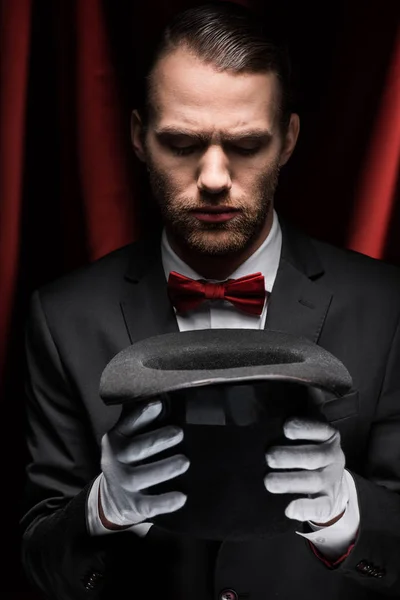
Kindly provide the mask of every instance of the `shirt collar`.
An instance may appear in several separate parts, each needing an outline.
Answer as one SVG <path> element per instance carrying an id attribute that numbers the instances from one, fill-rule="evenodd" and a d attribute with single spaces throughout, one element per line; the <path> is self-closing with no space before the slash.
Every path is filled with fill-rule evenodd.
<path id="1" fill-rule="evenodd" d="M 259 248 L 228 277 L 231 278 L 237 278 L 257 272 L 261 272 L 265 279 L 265 284 L 266 290 L 271 291 L 274 283 L 279 264 L 282 244 L 282 234 L 277 214 L 274 209 L 272 227 L 267 237 Z M 174 252 L 169 243 L 164 229 L 162 233 L 161 242 L 161 250 L 163 269 L 167 280 L 171 271 L 175 271 L 187 277 L 194 279 L 202 279 L 203 277 L 197 273 L 188 265 Z"/>

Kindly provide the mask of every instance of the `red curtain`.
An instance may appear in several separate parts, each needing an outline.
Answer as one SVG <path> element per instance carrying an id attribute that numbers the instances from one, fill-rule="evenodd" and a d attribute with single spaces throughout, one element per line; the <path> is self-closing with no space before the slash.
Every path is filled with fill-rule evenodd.
<path id="1" fill-rule="evenodd" d="M 0 173 L 0 275 L 1 288 L 0 295 L 1 300 L 0 319 L 0 370 L 4 364 L 7 340 L 9 333 L 9 317 L 11 313 L 17 278 L 19 239 L 19 227 L 21 212 L 23 177 L 24 147 L 24 133 L 26 113 L 29 47 L 30 41 L 30 28 L 31 0 L 17 0 L 13 2 L 2 2 L 0 6 Z M 18 30 L 18 36 L 14 35 Z"/>
<path id="2" fill-rule="evenodd" d="M 387 72 L 376 117 L 371 127 L 370 139 L 355 197 L 354 211 L 350 225 L 348 246 L 376 258 L 385 257 L 385 249 L 389 230 L 396 208 L 395 202 L 398 198 L 396 194 L 400 161 L 400 28 L 390 57 L 389 58 Z"/>
<path id="3" fill-rule="evenodd" d="M 0 364 L 3 422 L 13 438 L 3 433 L 0 449 L 1 455 L 10 457 L 3 467 L 2 516 L 10 517 L 2 528 L 2 545 L 7 544 L 14 574 L 2 579 L 1 588 L 9 598 L 35 598 L 20 573 L 18 529 L 19 503 L 24 478 L 23 401 L 23 331 L 28 299 L 34 288 L 145 234 L 153 224 L 146 205 L 148 192 L 145 177 L 131 150 L 129 136 L 129 114 L 135 102 L 138 68 L 144 51 L 151 46 L 160 27 L 175 10 L 198 2 L 178 0 L 168 4 L 158 0 L 146 3 L 123 0 L 57 0 L 47 3 L 36 0 L 0 0 Z M 280 212 L 317 237 L 400 265 L 400 211 L 398 166 L 400 155 L 400 5 L 396 0 L 381 2 L 336 1 L 308 7 L 299 2 L 260 2 L 251 2 L 266 20 L 270 13 L 285 26 L 293 59 L 294 82 L 303 126 L 297 151 L 283 172 L 276 202 Z"/>

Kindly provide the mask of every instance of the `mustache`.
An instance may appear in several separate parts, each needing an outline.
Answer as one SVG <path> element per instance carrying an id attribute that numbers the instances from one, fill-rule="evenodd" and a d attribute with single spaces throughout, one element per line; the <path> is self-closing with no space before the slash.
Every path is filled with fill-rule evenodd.
<path id="1" fill-rule="evenodd" d="M 240 210 L 246 208 L 248 203 L 245 199 L 241 198 L 233 200 L 229 194 L 214 195 L 204 194 L 196 198 L 184 196 L 178 197 L 180 196 L 173 195 L 174 203 L 179 203 L 179 205 L 187 210 L 200 210 L 211 207 L 217 209 L 220 207 L 230 210 Z"/>

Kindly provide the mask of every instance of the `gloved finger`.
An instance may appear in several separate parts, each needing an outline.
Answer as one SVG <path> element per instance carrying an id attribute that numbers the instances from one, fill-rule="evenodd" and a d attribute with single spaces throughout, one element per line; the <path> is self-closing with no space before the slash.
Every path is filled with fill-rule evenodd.
<path id="1" fill-rule="evenodd" d="M 161 414 L 162 408 L 162 403 L 158 399 L 147 404 L 136 404 L 132 407 L 128 406 L 124 407 L 121 413 L 119 420 L 109 433 L 113 435 L 129 437 L 134 434 L 139 430 L 144 428 L 156 419 Z"/>
<path id="2" fill-rule="evenodd" d="M 319 470 L 314 471 L 277 472 L 269 473 L 264 479 L 264 483 L 267 491 L 278 494 L 291 493 L 295 493 L 312 494 L 319 493 L 326 488 L 326 483 L 323 471 Z"/>
<path id="3" fill-rule="evenodd" d="M 287 419 L 283 427 L 284 434 L 288 439 L 297 440 L 306 440 L 320 442 L 328 441 L 337 431 L 329 423 L 308 419 L 296 418 Z"/>
<path id="4" fill-rule="evenodd" d="M 324 468 L 333 463 L 343 459 L 343 453 L 339 444 L 322 443 L 316 444 L 293 446 L 275 446 L 270 448 L 266 454 L 266 461 L 269 467 L 275 469 L 302 469 L 311 470 Z"/>
<path id="5" fill-rule="evenodd" d="M 285 514 L 288 518 L 300 521 L 312 521 L 318 523 L 325 523 L 337 516 L 343 511 L 343 509 L 335 508 L 332 499 L 327 495 L 316 498 L 301 498 L 293 501 L 285 508 Z"/>
<path id="6" fill-rule="evenodd" d="M 124 483 L 124 489 L 129 492 L 137 492 L 174 478 L 186 472 L 190 464 L 189 460 L 183 455 L 179 454 L 162 460 L 144 465 L 137 466 L 131 469 L 132 474 Z"/>
<path id="7" fill-rule="evenodd" d="M 180 443 L 183 438 L 183 430 L 176 426 L 169 425 L 154 431 L 149 432 L 137 435 L 133 438 L 129 438 L 129 442 L 125 445 L 117 450 L 114 454 L 120 463 L 131 464 L 145 459 L 161 452 Z"/>
<path id="8" fill-rule="evenodd" d="M 148 519 L 161 514 L 165 514 L 174 512 L 180 509 L 186 502 L 187 496 L 181 492 L 175 491 L 174 491 L 152 496 L 141 494 L 137 501 L 137 508 L 139 513 Z"/>

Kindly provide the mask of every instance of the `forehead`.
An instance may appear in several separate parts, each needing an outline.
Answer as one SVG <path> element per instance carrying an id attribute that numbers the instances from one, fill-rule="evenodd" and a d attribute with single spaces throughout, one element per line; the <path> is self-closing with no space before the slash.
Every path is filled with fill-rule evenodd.
<path id="1" fill-rule="evenodd" d="M 277 125 L 276 120 L 279 91 L 277 78 L 274 73 L 244 73 L 218 72 L 212 65 L 206 64 L 187 50 L 179 49 L 163 57 L 157 64 L 152 75 L 152 103 L 155 110 L 154 116 L 157 127 L 180 125 L 208 131 L 226 130 L 233 131 L 242 127 L 258 127 L 273 130 Z"/>

